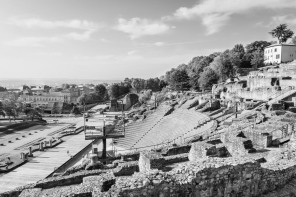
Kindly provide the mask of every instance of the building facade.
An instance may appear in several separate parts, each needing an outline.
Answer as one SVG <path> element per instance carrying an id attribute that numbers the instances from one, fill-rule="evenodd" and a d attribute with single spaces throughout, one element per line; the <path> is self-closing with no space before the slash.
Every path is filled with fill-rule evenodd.
<path id="1" fill-rule="evenodd" d="M 296 59 L 296 45 L 288 44 L 272 44 L 274 45 L 267 46 L 264 50 L 264 63 L 267 64 L 271 64 L 276 63 L 280 64 L 281 63 L 285 63 L 290 62 Z"/>
<path id="2" fill-rule="evenodd" d="M 21 95 L 20 98 L 23 101 L 29 103 L 40 103 L 40 104 L 44 103 L 53 102 L 60 102 L 71 103 L 71 97 L 70 93 L 54 92 L 50 92 L 52 93 L 45 93 L 41 95 Z"/>

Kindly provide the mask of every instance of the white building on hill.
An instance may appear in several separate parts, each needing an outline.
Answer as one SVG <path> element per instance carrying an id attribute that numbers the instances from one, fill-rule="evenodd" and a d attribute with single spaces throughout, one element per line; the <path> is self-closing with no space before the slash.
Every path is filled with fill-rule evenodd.
<path id="1" fill-rule="evenodd" d="M 264 63 L 266 64 L 279 63 L 283 63 L 290 62 L 296 59 L 296 45 L 290 44 L 272 44 L 274 45 L 267 46 L 264 50 Z"/>

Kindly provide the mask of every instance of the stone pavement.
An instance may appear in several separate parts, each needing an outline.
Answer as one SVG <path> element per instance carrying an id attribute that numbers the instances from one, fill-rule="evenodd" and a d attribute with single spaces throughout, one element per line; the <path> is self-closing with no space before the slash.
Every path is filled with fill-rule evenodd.
<path id="1" fill-rule="evenodd" d="M 68 150 L 71 155 L 75 155 L 77 153 L 91 142 L 84 140 L 84 131 L 79 134 L 74 136 L 67 139 L 66 141 L 55 147 L 47 150 L 38 155 L 28 162 L 16 169 L 4 175 L 0 176 L 0 193 L 11 190 L 17 187 L 21 186 L 38 181 L 38 180 L 43 179 L 53 172 L 55 168 L 60 166 L 64 163 L 70 159 L 70 157 L 67 152 Z"/>

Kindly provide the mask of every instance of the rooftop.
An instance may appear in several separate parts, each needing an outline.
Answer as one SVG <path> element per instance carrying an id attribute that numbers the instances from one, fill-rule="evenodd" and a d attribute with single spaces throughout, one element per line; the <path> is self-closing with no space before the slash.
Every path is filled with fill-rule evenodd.
<path id="1" fill-rule="evenodd" d="M 264 48 L 268 48 L 276 46 L 289 46 L 296 47 L 296 45 L 292 44 L 280 43 L 282 44 L 273 44 L 266 47 Z"/>

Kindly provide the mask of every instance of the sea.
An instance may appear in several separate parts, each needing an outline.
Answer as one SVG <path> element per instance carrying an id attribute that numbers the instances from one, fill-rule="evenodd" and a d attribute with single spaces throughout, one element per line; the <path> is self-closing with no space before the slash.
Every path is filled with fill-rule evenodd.
<path id="1" fill-rule="evenodd" d="M 8 89 L 20 88 L 21 86 L 25 85 L 30 86 L 34 86 L 38 85 L 42 86 L 43 85 L 47 85 L 51 87 L 58 87 L 62 85 L 63 84 L 92 84 L 96 85 L 104 83 L 110 84 L 115 83 L 122 81 L 123 80 L 109 80 L 89 79 L 69 79 L 63 78 L 65 79 L 55 78 L 50 78 L 44 79 L 44 78 L 24 79 L 2 79 L 4 78 L 0 79 L 0 86 L 5 87 Z"/>

